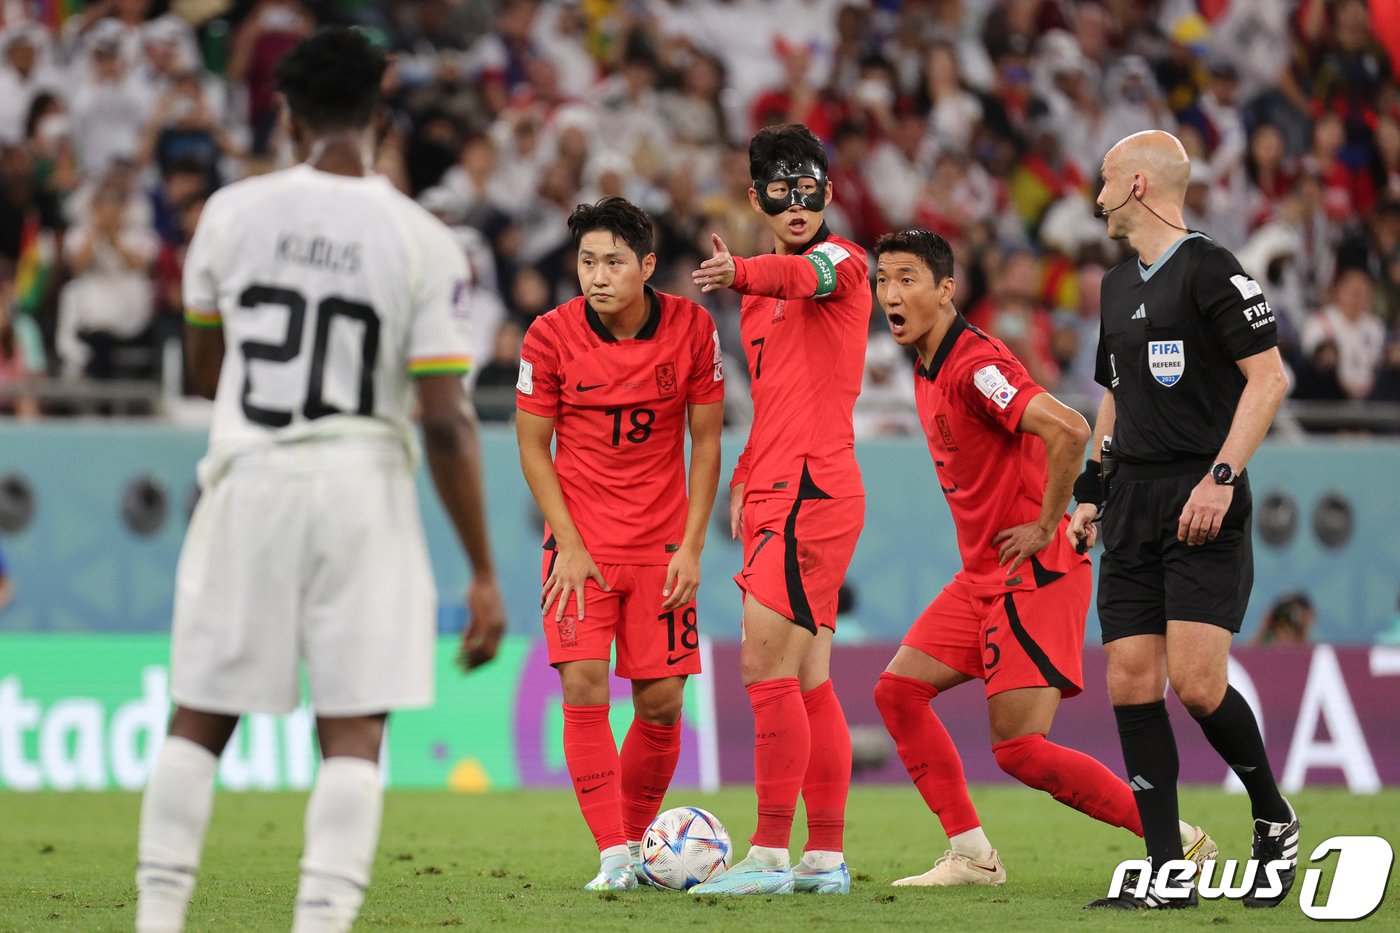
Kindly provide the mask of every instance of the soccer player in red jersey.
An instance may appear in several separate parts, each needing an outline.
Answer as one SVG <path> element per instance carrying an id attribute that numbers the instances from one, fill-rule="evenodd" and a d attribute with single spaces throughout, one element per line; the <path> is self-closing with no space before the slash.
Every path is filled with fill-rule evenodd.
<path id="1" fill-rule="evenodd" d="M 541 603 L 550 659 L 563 683 L 564 755 L 582 813 L 601 851 L 601 868 L 586 890 L 630 889 L 637 885 L 641 836 L 658 811 L 679 758 L 683 685 L 688 675 L 701 673 L 695 595 L 700 579 L 700 556 L 718 483 L 723 389 L 722 361 L 715 325 L 706 310 L 688 300 L 656 292 L 645 284 L 655 268 L 652 224 L 645 212 L 620 197 L 578 206 L 569 218 L 583 294 L 536 319 L 525 336 L 517 392 L 517 430 L 523 474 L 546 520 Z M 634 717 L 620 755 L 609 723 L 609 662 L 616 641 L 618 675 L 632 680 Z M 688 493 L 684 448 L 687 420 L 692 441 Z"/>
<path id="2" fill-rule="evenodd" d="M 863 525 L 866 499 L 854 451 L 852 410 L 861 385 L 871 303 L 865 251 L 857 244 L 831 234 L 822 217 L 832 195 L 823 147 L 805 126 L 793 124 L 763 129 L 750 141 L 751 206 L 765 216 L 776 242 L 775 254 L 745 259 L 733 257 L 718 236 L 713 237 L 715 252 L 692 276 L 704 292 L 729 287 L 742 294 L 741 331 L 751 377 L 755 419 L 731 483 L 731 534 L 743 540 L 744 565 L 735 578 L 744 595 L 741 669 L 755 715 L 755 759 L 758 820 L 749 855 L 717 880 L 692 888 L 695 893 L 769 894 L 797 891 L 849 892 L 842 840 L 851 769 L 850 732 L 828 675 L 838 593 Z M 807 810 L 808 837 L 802 861 L 792 869 L 788 847 L 799 792 Z"/>
<path id="3" fill-rule="evenodd" d="M 1046 740 L 1060 698 L 1080 694 L 1083 634 L 1092 586 L 1089 558 L 1070 543 L 1066 511 L 1089 433 L 1086 420 L 1035 383 L 1015 356 L 999 341 L 970 326 L 954 307 L 953 251 L 942 237 L 921 229 L 884 235 L 876 244 L 876 292 L 897 343 L 917 349 L 916 402 L 940 485 L 952 512 L 963 568 L 916 620 L 875 688 L 877 706 L 918 791 L 942 824 L 952 847 L 928 872 L 893 882 L 900 886 L 1001 885 L 1007 877 L 970 800 L 958 751 L 929 704 L 937 694 L 973 679 L 984 680 L 995 759 L 1007 774 L 1098 820 L 1143 834 L 1132 790 L 1103 764 L 1084 754 Z M 1203 860 L 1215 855 L 1215 845 L 1198 827 L 1180 825 L 1189 857 Z"/>

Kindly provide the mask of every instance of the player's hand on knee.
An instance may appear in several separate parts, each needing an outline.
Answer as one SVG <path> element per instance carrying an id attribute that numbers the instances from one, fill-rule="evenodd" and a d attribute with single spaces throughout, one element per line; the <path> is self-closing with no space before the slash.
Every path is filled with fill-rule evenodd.
<path id="1" fill-rule="evenodd" d="M 738 540 L 742 526 L 742 515 L 745 484 L 739 483 L 730 488 L 729 515 L 730 519 L 731 539 Z"/>
<path id="2" fill-rule="evenodd" d="M 1071 520 L 1066 532 L 1068 540 L 1074 545 L 1079 553 L 1084 553 L 1095 545 L 1098 532 L 1097 522 L 1100 516 L 1100 509 L 1092 503 L 1081 503 L 1071 515 Z"/>
<path id="3" fill-rule="evenodd" d="M 1178 526 L 1178 539 L 1193 547 L 1216 539 L 1233 498 L 1233 486 L 1217 484 L 1211 476 L 1207 475 L 1197 484 L 1183 509 Z"/>
<path id="4" fill-rule="evenodd" d="M 476 577 L 468 590 L 466 600 L 470 621 L 464 633 L 457 661 L 463 670 L 470 670 L 488 662 L 495 657 L 506 628 L 506 615 L 503 599 L 497 582 L 494 577 Z"/>
<path id="5" fill-rule="evenodd" d="M 591 577 L 603 591 L 611 590 L 601 572 L 585 548 L 580 545 L 573 547 L 561 545 L 551 573 L 544 584 L 541 605 L 546 612 L 550 606 L 555 606 L 555 621 L 562 621 L 570 596 L 575 599 L 577 618 L 581 620 L 585 615 L 585 583 Z"/>
<path id="6" fill-rule="evenodd" d="M 991 543 L 999 546 L 998 553 L 999 564 L 1005 567 L 1010 562 L 1007 573 L 1015 572 L 1023 562 L 1041 551 L 1053 541 L 1055 531 L 1053 527 L 1047 531 L 1036 522 L 1029 522 L 996 532 Z"/>
<path id="7" fill-rule="evenodd" d="M 699 552 L 682 546 L 670 562 L 663 591 L 664 601 L 661 608 L 665 610 L 674 609 L 687 604 L 694 599 L 700 582 L 700 567 Z"/>

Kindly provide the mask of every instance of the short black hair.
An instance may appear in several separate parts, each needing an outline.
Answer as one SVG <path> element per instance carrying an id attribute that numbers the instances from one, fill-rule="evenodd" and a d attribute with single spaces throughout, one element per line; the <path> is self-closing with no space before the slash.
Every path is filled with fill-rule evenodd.
<path id="1" fill-rule="evenodd" d="M 886 233 L 877 240 L 874 249 L 877 258 L 888 252 L 906 252 L 919 257 L 933 274 L 936 283 L 954 275 L 954 260 L 951 246 L 942 236 L 924 229 L 910 229 L 905 231 Z"/>
<path id="2" fill-rule="evenodd" d="M 773 163 L 781 161 L 791 165 L 810 161 L 814 163 L 825 173 L 828 169 L 828 162 L 825 150 L 821 142 L 804 124 L 793 123 L 763 128 L 751 138 L 749 148 L 750 178 L 758 178 Z"/>
<path id="3" fill-rule="evenodd" d="M 579 204 L 569 216 L 568 225 L 576 249 L 586 233 L 600 230 L 608 232 L 632 249 L 640 261 L 653 252 L 654 228 L 651 218 L 645 211 L 624 198 L 617 196 L 607 196 L 592 204 Z"/>
<path id="4" fill-rule="evenodd" d="M 275 73 L 278 90 L 284 95 L 292 114 L 318 132 L 362 128 L 370 124 L 380 103 L 380 84 L 388 63 L 386 56 L 361 32 L 348 27 L 328 27 L 299 42 L 277 65 Z"/>

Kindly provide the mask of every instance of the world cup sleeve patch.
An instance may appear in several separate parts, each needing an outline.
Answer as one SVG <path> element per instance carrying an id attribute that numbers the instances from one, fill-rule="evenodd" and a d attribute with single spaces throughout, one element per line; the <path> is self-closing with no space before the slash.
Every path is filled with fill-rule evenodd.
<path id="1" fill-rule="evenodd" d="M 516 387 L 519 392 L 526 395 L 533 395 L 533 366 L 529 361 L 522 359 L 520 363 L 519 375 Z"/>
<path id="2" fill-rule="evenodd" d="M 1257 281 L 1242 274 L 1237 274 L 1230 277 L 1230 283 L 1240 292 L 1242 299 L 1248 299 L 1262 294 L 1262 290 Z"/>
<path id="3" fill-rule="evenodd" d="M 828 242 L 823 242 L 814 248 L 813 252 L 819 252 L 829 257 L 833 265 L 836 265 L 849 257 L 850 253 L 842 247 L 834 243 Z"/>
<path id="4" fill-rule="evenodd" d="M 1005 410 L 1019 390 L 1012 386 L 996 365 L 990 365 L 975 371 L 973 378 L 974 384 L 980 393 L 989 399 L 1001 409 Z"/>
<path id="5" fill-rule="evenodd" d="M 468 283 L 466 279 L 461 278 L 454 280 L 451 307 L 452 315 L 459 320 L 469 320 L 471 316 L 470 311 L 470 292 Z"/>

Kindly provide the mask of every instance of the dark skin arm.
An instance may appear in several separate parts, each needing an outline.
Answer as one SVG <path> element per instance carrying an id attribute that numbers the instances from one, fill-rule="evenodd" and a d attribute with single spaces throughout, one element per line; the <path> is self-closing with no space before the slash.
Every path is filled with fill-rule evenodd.
<path id="1" fill-rule="evenodd" d="M 1047 484 L 1042 500 L 1041 515 L 1037 520 L 1002 530 L 993 537 L 993 544 L 999 545 L 999 561 L 1004 566 L 1010 561 L 1009 573 L 1014 573 L 1022 563 L 1049 545 L 1068 506 L 1090 434 L 1089 426 L 1083 417 L 1047 393 L 1039 393 L 1027 405 L 1017 426 L 1018 432 L 1036 436 L 1044 440 L 1047 456 Z"/>
<path id="2" fill-rule="evenodd" d="M 421 377 L 417 382 L 426 457 L 433 484 L 473 567 L 473 579 L 466 596 L 470 622 L 464 634 L 459 662 L 467 670 L 494 659 L 506 626 L 506 616 L 488 540 L 477 422 L 458 375 L 445 374 Z"/>
<path id="3" fill-rule="evenodd" d="M 185 324 L 185 349 L 186 365 L 192 386 L 197 395 L 213 400 L 217 387 L 224 354 L 224 340 L 222 327 L 198 327 Z"/>

